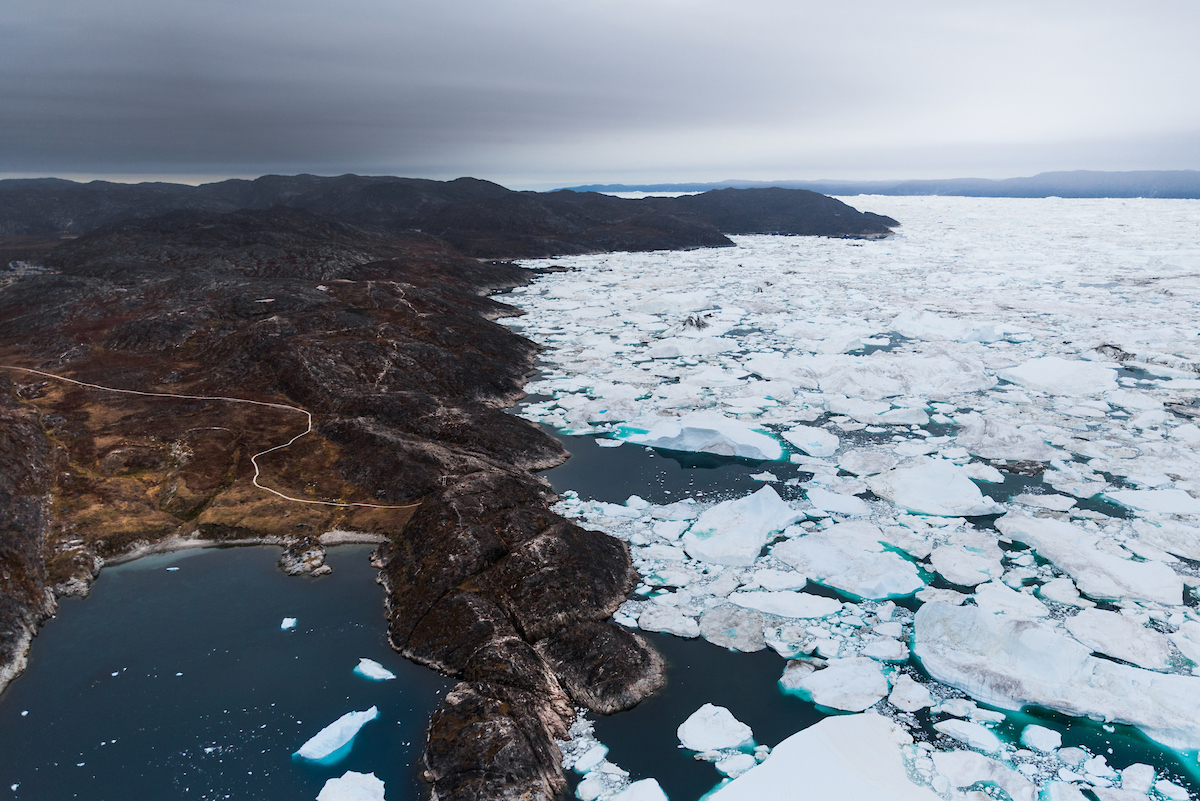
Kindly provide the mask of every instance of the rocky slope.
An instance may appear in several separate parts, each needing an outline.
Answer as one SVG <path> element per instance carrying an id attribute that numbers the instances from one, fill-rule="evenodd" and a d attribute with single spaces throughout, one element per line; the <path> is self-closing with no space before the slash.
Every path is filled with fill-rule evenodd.
<path id="1" fill-rule="evenodd" d="M 890 218 L 858 211 L 836 200 L 804 190 L 763 189 L 718 191 L 695 197 L 629 200 L 596 193 L 554 192 L 515 192 L 490 182 L 465 177 L 449 182 L 387 177 L 340 176 L 335 178 L 300 176 L 265 176 L 254 181 L 234 180 L 195 187 L 160 183 L 130 185 L 101 182 L 82 184 L 54 179 L 0 180 L 0 237 L 43 237 L 72 236 L 130 218 L 148 218 L 179 210 L 226 212 L 282 206 L 309 211 L 353 224 L 396 232 L 421 231 L 450 243 L 464 254 L 490 258 L 534 257 L 604 251 L 670 249 L 731 245 L 726 233 L 775 233 L 838 236 L 882 236 L 898 223 Z"/>

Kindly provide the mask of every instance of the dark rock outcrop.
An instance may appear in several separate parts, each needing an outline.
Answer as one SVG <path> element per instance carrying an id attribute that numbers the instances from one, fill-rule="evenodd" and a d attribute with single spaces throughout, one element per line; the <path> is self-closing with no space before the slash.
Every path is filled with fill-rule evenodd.
<path id="1" fill-rule="evenodd" d="M 329 219 L 394 233 L 422 232 L 450 244 L 466 255 L 489 258 L 537 257 L 607 251 L 630 251 L 730 246 L 729 233 L 769 233 L 869 237 L 886 235 L 898 223 L 886 217 L 862 213 L 841 202 L 812 192 L 786 189 L 723 190 L 682 198 L 623 199 L 593 192 L 515 192 L 490 182 L 466 177 L 447 182 L 391 177 L 296 175 L 225 181 L 196 187 L 158 183 L 130 185 L 95 182 L 81 184 L 55 179 L 0 180 L 0 237 L 43 237 L 73 236 L 125 220 L 157 217 L 176 210 L 223 213 L 281 207 L 305 210 Z"/>

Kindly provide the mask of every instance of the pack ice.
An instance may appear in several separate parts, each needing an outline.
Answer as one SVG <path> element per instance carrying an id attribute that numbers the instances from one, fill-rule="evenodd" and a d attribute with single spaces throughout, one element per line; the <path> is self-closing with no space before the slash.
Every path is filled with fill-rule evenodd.
<path id="1" fill-rule="evenodd" d="M 350 744 L 364 724 L 379 717 L 377 707 L 373 706 L 367 710 L 349 712 L 324 728 L 306 742 L 293 755 L 303 759 L 318 761 L 326 759 L 334 755 L 341 749 Z"/>
<path id="2" fill-rule="evenodd" d="M 789 660 L 788 681 L 848 710 L 874 706 L 913 726 L 897 709 L 967 709 L 964 694 L 995 704 L 1041 703 L 1073 716 L 1128 721 L 1165 744 L 1194 744 L 1200 661 L 1200 478 L 1200 300 L 1197 201 L 920 198 L 873 198 L 870 206 L 904 222 L 895 238 L 869 243 L 773 236 L 735 237 L 736 248 L 670 253 L 608 254 L 559 259 L 570 271 L 543 274 L 503 298 L 527 312 L 503 322 L 546 347 L 521 416 L 572 434 L 775 462 L 752 472 L 771 487 L 737 497 L 659 498 L 662 506 L 608 503 L 562 492 L 558 512 L 626 541 L 643 582 L 613 617 L 617 622 L 748 651 L 770 648 Z M 1001 787 L 1015 800 L 1080 798 L 1084 790 L 1106 801 L 1146 794 L 1156 784 L 1130 775 L 1118 748 L 1111 770 L 1090 759 L 1014 757 L 1010 743 L 995 753 L 979 710 L 941 728 L 954 750 L 916 754 L 911 773 L 946 797 L 971 797 L 980 782 Z M 786 774 L 784 759 L 770 758 L 718 792 L 728 794 L 755 775 Z M 785 798 L 807 768 L 775 787 L 746 793 Z M 934 677 L 901 668 L 910 643 Z M 872 797 L 831 782 L 827 797 Z M 902 596 L 921 606 L 917 616 L 885 599 Z M 804 591 L 809 580 L 839 594 L 837 599 Z M 935 572 L 955 589 L 922 585 Z"/>

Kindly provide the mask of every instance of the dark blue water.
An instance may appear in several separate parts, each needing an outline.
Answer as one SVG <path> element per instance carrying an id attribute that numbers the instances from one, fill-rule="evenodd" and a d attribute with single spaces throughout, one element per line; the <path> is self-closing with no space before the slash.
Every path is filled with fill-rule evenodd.
<path id="1" fill-rule="evenodd" d="M 386 645 L 382 594 L 368 560 L 369 546 L 340 546 L 327 554 L 335 573 L 318 579 L 286 577 L 275 566 L 279 550 L 265 547 L 198 551 L 152 557 L 104 570 L 87 600 L 67 599 L 35 640 L 28 670 L 0 696 L 0 798 L 48 800 L 207 799 L 314 799 L 327 778 L 349 771 L 373 772 L 386 783 L 388 801 L 420 798 L 426 791 L 416 772 L 428 717 L 452 681 L 401 658 Z M 344 761 L 327 767 L 298 762 L 291 756 L 309 737 L 348 711 L 366 709 L 377 705 L 380 717 L 364 726 Z M 398 675 L 395 681 L 370 682 L 351 673 L 361 656 L 374 659 Z M 279 630 L 284 616 L 300 620 L 292 632 Z"/>

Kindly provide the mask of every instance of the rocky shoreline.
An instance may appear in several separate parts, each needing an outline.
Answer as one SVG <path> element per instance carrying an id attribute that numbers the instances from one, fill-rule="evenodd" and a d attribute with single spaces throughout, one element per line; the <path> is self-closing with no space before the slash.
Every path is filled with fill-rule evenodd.
<path id="1" fill-rule="evenodd" d="M 504 262 L 482 262 L 424 234 L 363 228 L 294 209 L 224 213 L 183 211 L 152 219 L 121 222 L 65 243 L 42 257 L 50 272 L 22 277 L 0 292 L 0 363 L 25 366 L 107 386 L 288 402 L 314 414 L 315 434 L 264 462 L 273 484 L 310 497 L 416 508 L 403 510 L 306 506 L 267 496 L 250 486 L 250 455 L 296 434 L 295 419 L 207 402 L 114 395 L 14 375 L 0 380 L 0 564 L 4 583 L 0 609 L 0 687 L 19 671 L 36 626 L 54 611 L 54 593 L 84 592 L 102 565 L 169 548 L 256 543 L 283 544 L 286 572 L 321 572 L 324 543 L 349 536 L 381 543 L 373 557 L 385 589 L 389 641 L 404 656 L 461 679 L 430 721 L 425 761 L 433 799 L 552 799 L 565 789 L 556 739 L 564 739 L 578 705 L 605 715 L 631 707 L 663 683 L 662 660 L 642 638 L 608 621 L 637 581 L 627 544 L 553 514 L 554 493 L 536 473 L 565 459 L 561 445 L 505 410 L 520 398 L 538 347 L 492 321 L 519 313 L 485 295 L 529 282 L 531 273 Z"/>

